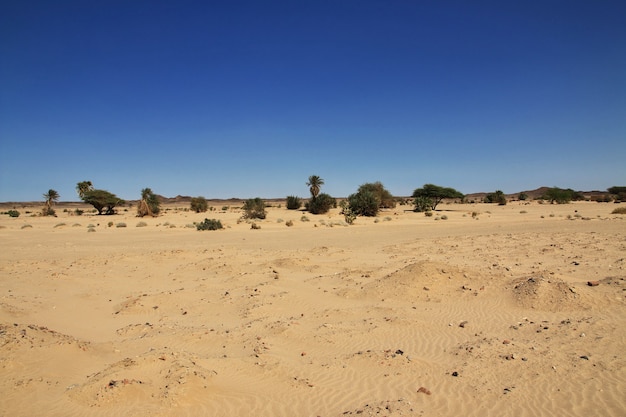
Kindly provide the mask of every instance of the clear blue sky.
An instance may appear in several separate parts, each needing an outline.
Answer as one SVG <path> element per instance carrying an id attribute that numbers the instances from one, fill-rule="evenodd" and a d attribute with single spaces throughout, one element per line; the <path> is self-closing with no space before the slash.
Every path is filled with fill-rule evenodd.
<path id="1" fill-rule="evenodd" d="M 626 1 L 606 1 L 448 1 L 370 0 L 258 1 L 0 1 L 0 201 L 33 201 L 51 188 L 59 191 L 62 201 L 76 201 L 75 183 L 87 180 L 126 199 L 137 199 L 144 186 L 163 196 L 190 195 L 211 198 L 308 196 L 307 178 L 315 173 L 326 181 L 322 191 L 338 197 L 349 195 L 365 182 L 381 181 L 394 195 L 408 195 L 427 182 L 452 187 L 466 193 L 502 189 L 506 194 L 548 185 L 589 191 L 626 183 Z"/>

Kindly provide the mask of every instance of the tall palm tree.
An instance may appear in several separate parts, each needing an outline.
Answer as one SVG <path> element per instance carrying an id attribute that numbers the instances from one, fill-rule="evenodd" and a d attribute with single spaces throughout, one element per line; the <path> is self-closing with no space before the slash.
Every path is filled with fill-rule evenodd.
<path id="1" fill-rule="evenodd" d="M 309 186 L 310 192 L 314 201 L 316 197 L 317 197 L 320 192 L 321 185 L 325 184 L 324 183 L 324 180 L 318 176 L 316 175 L 311 175 L 308 180 L 309 181 L 305 185 Z"/>
<path id="2" fill-rule="evenodd" d="M 77 183 L 76 189 L 78 194 L 81 199 L 84 197 L 86 192 L 93 190 L 93 185 L 91 181 L 84 181 Z"/>
<path id="3" fill-rule="evenodd" d="M 54 211 L 52 208 L 53 205 L 58 202 L 58 200 L 60 197 L 59 193 L 55 190 L 51 189 L 47 191 L 49 192 L 43 194 L 43 196 L 45 200 L 45 207 L 43 211 L 44 215 L 54 215 Z"/>

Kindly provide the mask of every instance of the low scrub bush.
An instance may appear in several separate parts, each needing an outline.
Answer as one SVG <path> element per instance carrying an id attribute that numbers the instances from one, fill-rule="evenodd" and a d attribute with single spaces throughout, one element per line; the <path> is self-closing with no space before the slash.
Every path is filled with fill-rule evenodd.
<path id="1" fill-rule="evenodd" d="M 190 205 L 190 209 L 196 212 L 196 213 L 205 212 L 208 210 L 208 203 L 207 201 L 204 197 L 200 196 L 199 197 L 195 197 L 191 199 Z"/>
<path id="2" fill-rule="evenodd" d="M 119 228 L 123 228 L 127 227 L 127 224 L 123 222 L 120 222 L 116 224 L 116 227 Z"/>
<path id="3" fill-rule="evenodd" d="M 10 210 L 6 213 L 11 217 L 16 218 L 20 216 L 20 215 L 19 211 L 15 210 Z"/>
<path id="4" fill-rule="evenodd" d="M 295 210 L 299 209 L 302 205 L 302 201 L 299 197 L 295 196 L 287 196 L 286 202 L 286 206 L 288 210 Z"/>
<path id="5" fill-rule="evenodd" d="M 243 206 L 244 213 L 243 218 L 248 219 L 265 219 L 266 217 L 265 203 L 261 199 L 257 197 L 258 198 L 250 199 L 246 200 Z"/>
<path id="6" fill-rule="evenodd" d="M 224 228 L 220 220 L 213 219 L 209 219 L 205 218 L 203 222 L 197 223 L 196 222 L 196 227 L 198 231 L 211 230 L 216 230 Z"/>
<path id="7" fill-rule="evenodd" d="M 611 214 L 626 214 L 626 207 L 619 207 L 615 209 L 614 209 Z"/>
<path id="8" fill-rule="evenodd" d="M 315 198 L 310 200 L 307 204 L 307 208 L 310 213 L 315 214 L 324 214 L 328 212 L 332 208 L 336 207 L 337 205 L 336 199 L 325 193 L 321 193 Z"/>
<path id="9" fill-rule="evenodd" d="M 136 227 L 146 227 L 147 225 L 147 223 L 142 221 L 138 223 L 137 223 Z"/>

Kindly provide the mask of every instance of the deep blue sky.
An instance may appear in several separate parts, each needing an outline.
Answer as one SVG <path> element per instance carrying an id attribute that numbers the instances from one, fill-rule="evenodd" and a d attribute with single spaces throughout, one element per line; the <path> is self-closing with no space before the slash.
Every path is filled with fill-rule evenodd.
<path id="1" fill-rule="evenodd" d="M 315 173 L 327 182 L 322 191 L 338 197 L 354 193 L 361 183 L 380 181 L 395 195 L 407 195 L 427 182 L 452 187 L 465 193 L 500 190 L 509 193 L 546 186 L 591 190 L 626 184 L 626 11 L 625 1 L 408 1 L 339 1 L 0 1 L 0 201 L 37 201 L 51 187 L 59 192 L 63 201 L 77 200 L 75 184 L 85 179 L 126 199 L 136 199 L 144 186 L 163 196 L 190 195 L 211 198 L 308 196 L 307 177 Z"/>

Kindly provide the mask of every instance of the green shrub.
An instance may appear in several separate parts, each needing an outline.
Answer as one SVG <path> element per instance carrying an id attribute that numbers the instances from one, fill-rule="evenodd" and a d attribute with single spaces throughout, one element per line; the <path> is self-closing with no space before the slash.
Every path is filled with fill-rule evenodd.
<path id="1" fill-rule="evenodd" d="M 204 197 L 200 196 L 199 197 L 195 197 L 191 199 L 190 205 L 190 209 L 196 212 L 196 213 L 205 212 L 208 210 L 208 203 L 207 201 Z"/>
<path id="2" fill-rule="evenodd" d="M 626 202 L 626 186 L 615 186 L 608 188 L 608 192 L 613 195 L 615 201 L 624 202 Z"/>
<path id="3" fill-rule="evenodd" d="M 10 210 L 6 213 L 11 217 L 16 218 L 20 216 L 20 215 L 19 211 L 15 210 Z"/>
<path id="4" fill-rule="evenodd" d="M 324 214 L 328 212 L 332 208 L 337 206 L 336 199 L 325 193 L 321 193 L 316 197 L 308 202 L 307 207 L 308 211 L 313 214 Z"/>
<path id="5" fill-rule="evenodd" d="M 44 207 L 42 210 L 42 215 L 45 216 L 56 216 L 56 213 L 54 209 L 50 207 Z"/>
<path id="6" fill-rule="evenodd" d="M 311 220 L 305 215 L 304 215 L 300 218 L 301 222 L 308 222 Z"/>
<path id="7" fill-rule="evenodd" d="M 486 203 L 496 203 L 499 205 L 505 205 L 507 204 L 507 200 L 505 195 L 504 194 L 501 190 L 498 190 L 493 193 L 490 193 L 486 195 L 485 200 Z"/>
<path id="8" fill-rule="evenodd" d="M 415 198 L 413 203 L 415 207 L 414 211 L 417 212 L 428 212 L 430 211 L 433 204 L 431 199 L 427 197 L 423 196 L 419 196 Z"/>
<path id="9" fill-rule="evenodd" d="M 80 216 L 84 214 L 84 210 L 82 210 L 77 208 L 77 209 L 74 210 L 75 215 Z"/>
<path id="10" fill-rule="evenodd" d="M 292 220 L 289 220 L 284 224 L 289 227 L 293 226 L 293 224 L 294 224 Z"/>
<path id="11" fill-rule="evenodd" d="M 224 228 L 220 220 L 213 219 L 209 219 L 205 218 L 204 221 L 196 224 L 196 227 L 198 231 L 210 230 L 216 230 Z"/>
<path id="12" fill-rule="evenodd" d="M 257 197 L 258 198 L 250 199 L 246 200 L 243 206 L 244 213 L 243 218 L 248 219 L 265 219 L 266 217 L 265 203 L 261 199 Z"/>
<path id="13" fill-rule="evenodd" d="M 296 196 L 287 196 L 286 205 L 287 209 L 290 210 L 295 210 L 299 209 L 302 205 L 302 202 L 300 198 Z"/>
<path id="14" fill-rule="evenodd" d="M 366 190 L 361 190 L 354 194 L 351 194 L 348 198 L 349 207 L 352 212 L 357 215 L 365 216 L 369 216 L 371 217 L 376 216 L 380 208 L 380 203 L 376 196 L 372 191 L 365 189 Z"/>

